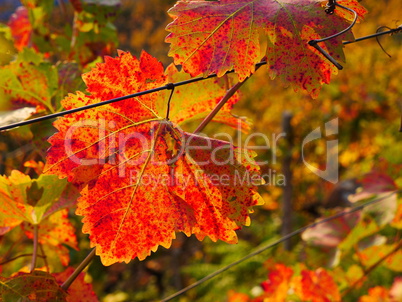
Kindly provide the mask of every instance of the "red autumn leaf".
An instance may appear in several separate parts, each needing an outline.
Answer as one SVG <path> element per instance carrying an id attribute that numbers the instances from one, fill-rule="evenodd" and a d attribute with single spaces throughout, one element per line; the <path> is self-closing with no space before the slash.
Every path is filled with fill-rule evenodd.
<path id="1" fill-rule="evenodd" d="M 268 298 L 273 301 L 286 301 L 286 299 L 290 285 L 290 283 L 293 273 L 292 269 L 282 264 L 275 264 L 275 269 L 271 271 L 268 275 L 268 280 L 264 281 L 261 285 L 265 293 L 264 293 L 263 297 Z"/>
<path id="2" fill-rule="evenodd" d="M 163 85 L 169 82 L 177 82 L 190 79 L 188 74 L 178 71 L 174 65 L 170 65 L 164 73 L 161 63 L 157 63 L 155 59 L 145 53 L 141 54 L 141 60 L 133 60 L 130 53 L 119 52 L 119 57 L 115 58 L 105 57 L 105 64 L 98 64 L 96 68 L 82 76 L 85 82 L 91 95 L 105 100 L 131 94 L 136 91 L 140 91 L 155 88 Z M 217 80 L 210 80 L 180 86 L 175 88 L 170 107 L 169 119 L 174 123 L 181 125 L 190 121 L 202 119 L 211 111 L 225 94 L 227 90 L 219 84 Z M 240 99 L 236 93 L 225 105 L 213 120 L 232 126 L 237 129 L 239 124 L 237 118 L 230 113 L 234 105 Z M 171 91 L 157 94 L 142 96 L 141 98 L 142 102 L 153 102 L 155 107 L 164 118 L 166 114 L 167 103 Z M 247 131 L 250 127 L 250 122 L 244 119 L 241 124 L 242 130 Z M 116 78 L 116 69 L 121 74 Z M 140 68 L 142 74 L 137 74 Z M 143 114 L 149 114 L 149 112 L 143 112 Z"/>
<path id="3" fill-rule="evenodd" d="M 361 185 L 361 191 L 349 197 L 352 202 L 356 202 L 366 198 L 368 198 L 381 193 L 390 192 L 397 190 L 397 186 L 392 178 L 385 173 L 374 170 L 364 176 L 360 181 Z"/>
<path id="4" fill-rule="evenodd" d="M 32 27 L 28 15 L 28 9 L 23 6 L 19 6 L 16 10 L 11 16 L 8 22 L 8 26 L 10 27 L 12 36 L 13 36 L 16 49 L 19 51 L 28 46 L 30 42 L 32 31 Z"/>
<path id="5" fill-rule="evenodd" d="M 391 302 L 389 298 L 389 294 L 387 289 L 383 287 L 379 286 L 375 286 L 377 287 L 370 288 L 368 291 L 368 295 L 365 295 L 359 298 L 359 302 L 380 302 L 378 301 L 385 302 Z"/>
<path id="6" fill-rule="evenodd" d="M 337 246 L 344 240 L 357 224 L 361 217 L 361 212 L 354 212 L 326 222 L 319 224 L 308 229 L 302 233 L 302 239 L 307 242 L 313 245 L 317 246 L 328 247 L 333 248 Z M 320 219 L 316 221 L 320 223 Z"/>
<path id="7" fill-rule="evenodd" d="M 232 290 L 231 289 L 228 293 L 228 302 L 249 302 L 250 300 L 250 298 L 245 294 L 236 292 Z"/>
<path id="8" fill-rule="evenodd" d="M 0 301 L 30 301 L 53 302 L 66 302 L 66 294 L 57 283 L 54 277 L 47 273 L 42 271 L 34 271 L 31 273 L 18 273 L 14 276 L 9 278 L 0 277 Z"/>
<path id="9" fill-rule="evenodd" d="M 254 153 L 234 146 L 229 143 L 183 132 L 171 121 L 165 120 L 166 100 L 155 93 L 76 113 L 59 119 L 53 124 L 60 131 L 49 139 L 52 146 L 49 151 L 45 171 L 64 177 L 82 187 L 81 196 L 78 202 L 77 214 L 84 216 L 83 232 L 90 234 L 91 246 L 96 246 L 96 250 L 105 266 L 122 260 L 127 262 L 136 257 L 143 259 L 160 245 L 169 247 L 176 231 L 181 231 L 188 235 L 195 234 L 200 240 L 207 236 L 215 241 L 219 239 L 232 243 L 237 241 L 235 230 L 249 222 L 248 211 L 260 201 L 254 185 L 260 183 L 258 169 L 253 160 Z M 106 58 L 106 64 L 100 64 L 83 78 L 92 94 L 88 96 L 81 93 L 70 95 L 63 101 L 64 108 L 68 109 L 135 92 L 160 86 L 165 83 L 162 65 L 143 51 L 139 61 L 127 53 L 121 53 L 117 59 Z M 186 108 L 186 100 L 182 98 L 183 108 Z"/>
<path id="10" fill-rule="evenodd" d="M 207 75 L 216 72 L 220 77 L 227 71 L 234 68 L 241 81 L 254 72 L 254 64 L 258 63 L 266 52 L 271 77 L 279 76 L 288 85 L 292 85 L 295 90 L 305 90 L 314 97 L 318 96 L 321 84 L 329 83 L 331 74 L 337 72 L 336 68 L 329 62 L 314 48 L 308 45 L 309 40 L 324 38 L 335 34 L 350 26 L 351 14 L 337 7 L 333 15 L 326 14 L 323 7 L 328 1 L 306 0 L 291 1 L 285 0 L 280 1 L 260 0 L 242 0 L 198 1 L 179 1 L 168 13 L 175 19 L 167 28 L 170 33 L 165 40 L 171 44 L 170 54 L 174 59 L 174 63 L 183 65 L 184 70 L 194 76 L 200 74 Z M 344 56 L 342 48 L 342 40 L 353 40 L 353 35 L 349 32 L 345 34 L 319 44 L 336 59 L 344 62 Z M 351 7 L 356 10 L 360 17 L 366 13 L 365 9 L 355 0 L 345 0 L 338 3 Z M 260 32 L 265 35 L 264 41 L 259 41 Z M 267 42 L 266 50 L 261 46 Z"/>
<path id="11" fill-rule="evenodd" d="M 297 294 L 301 297 L 302 301 L 321 302 L 330 302 L 341 301 L 341 299 L 338 288 L 331 275 L 328 274 L 328 272 L 321 268 L 314 271 L 303 270 L 300 277 L 296 278 L 295 283 L 296 283 L 295 290 Z"/>
<path id="12" fill-rule="evenodd" d="M 96 295 L 93 290 L 91 283 L 88 283 L 84 281 L 85 273 L 80 273 L 71 285 L 67 291 L 68 294 L 66 300 L 68 302 L 74 302 L 78 301 L 83 302 L 97 302 L 99 301 Z M 57 283 L 61 285 L 74 271 L 74 268 L 69 267 L 61 273 L 52 273 L 53 277 L 56 279 Z"/>

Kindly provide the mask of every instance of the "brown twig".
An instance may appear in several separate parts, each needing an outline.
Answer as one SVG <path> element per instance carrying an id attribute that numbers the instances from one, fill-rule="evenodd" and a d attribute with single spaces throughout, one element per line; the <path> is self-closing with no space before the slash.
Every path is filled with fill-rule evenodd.
<path id="1" fill-rule="evenodd" d="M 78 276 L 89 264 L 93 259 L 95 256 L 96 249 L 94 247 L 89 254 L 87 256 L 79 265 L 74 271 L 61 286 L 62 289 L 66 291 L 70 286 L 73 282 Z"/>
<path id="2" fill-rule="evenodd" d="M 2 266 L 13 261 L 23 257 L 32 257 L 32 256 L 31 252 L 30 254 L 22 254 L 11 258 L 2 262 L 0 262 L 0 266 Z M 36 256 L 42 258 L 46 259 L 46 256 L 42 255 L 38 255 Z"/>
<path id="3" fill-rule="evenodd" d="M 367 269 L 364 272 L 363 277 L 362 275 L 359 279 L 352 283 L 352 284 L 343 294 L 342 292 L 342 297 L 346 296 L 348 294 L 353 290 L 355 286 L 361 282 L 364 278 L 376 268 L 384 261 L 395 253 L 401 248 L 402 248 L 402 240 L 400 240 L 400 242 L 388 253 L 382 257 L 376 262 Z"/>
<path id="4" fill-rule="evenodd" d="M 199 133 L 204 130 L 208 123 L 212 121 L 212 120 L 220 110 L 226 103 L 235 93 L 250 77 L 247 77 L 247 78 L 231 87 L 223 97 L 218 103 L 216 106 L 208 115 L 199 125 L 194 132 L 195 134 Z M 261 65 L 257 65 L 259 66 L 256 66 L 255 71 L 257 71 Z"/>
<path id="5" fill-rule="evenodd" d="M 35 270 L 38 252 L 38 245 L 39 237 L 38 225 L 34 223 L 33 228 L 34 228 L 33 233 L 33 249 L 31 267 L 31 272 Z"/>

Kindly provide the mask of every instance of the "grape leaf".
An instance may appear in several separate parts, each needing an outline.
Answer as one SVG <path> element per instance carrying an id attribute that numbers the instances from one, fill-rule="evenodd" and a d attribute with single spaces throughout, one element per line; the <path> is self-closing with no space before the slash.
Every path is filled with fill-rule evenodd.
<path id="1" fill-rule="evenodd" d="M 173 57 L 175 63 L 183 66 L 184 70 L 194 76 L 199 74 L 208 75 L 215 72 L 220 76 L 233 68 L 238 75 L 240 81 L 254 73 L 254 64 L 258 63 L 265 53 L 271 78 L 279 76 L 286 85 L 292 85 L 295 90 L 305 90 L 313 97 L 318 97 L 321 84 L 330 82 L 331 73 L 337 73 L 336 68 L 329 62 L 314 48 L 308 45 L 309 40 L 322 38 L 336 34 L 349 26 L 351 14 L 337 7 L 333 15 L 326 14 L 323 7 L 328 1 L 306 0 L 291 1 L 287 0 L 278 1 L 264 0 L 243 0 L 199 1 L 178 1 L 176 5 L 168 11 L 175 20 L 166 27 L 170 33 L 165 40 L 171 44 L 169 55 Z M 344 61 L 342 40 L 353 40 L 353 33 L 349 32 L 320 44 L 336 60 Z M 338 3 L 354 8 L 361 18 L 367 11 L 355 0 L 346 0 Z M 261 32 L 265 39 L 260 39 Z M 268 44 L 264 48 L 261 44 Z"/>
<path id="2" fill-rule="evenodd" d="M 358 302 L 371 302 L 386 301 L 390 301 L 389 298 L 389 290 L 381 286 L 376 286 L 374 287 L 369 289 L 368 291 L 368 295 L 365 295 L 360 297 Z"/>
<path id="3" fill-rule="evenodd" d="M 166 100 L 154 93 L 69 115 L 58 119 L 53 125 L 60 131 L 48 139 L 52 146 L 48 151 L 46 171 L 69 179 L 81 188 L 81 194 L 77 206 L 77 214 L 84 216 L 83 232 L 90 234 L 91 246 L 96 246 L 96 251 L 105 266 L 120 261 L 128 262 L 136 257 L 142 260 L 160 245 L 169 247 L 176 231 L 184 232 L 188 236 L 194 233 L 201 241 L 206 235 L 215 241 L 220 239 L 233 244 L 237 239 L 235 231 L 243 224 L 248 224 L 250 208 L 262 201 L 256 191 L 256 185 L 261 183 L 258 167 L 253 160 L 254 152 L 235 147 L 230 143 L 184 132 L 174 123 L 173 117 L 169 122 L 164 118 L 166 111 Z M 63 106 L 68 109 L 135 92 L 160 86 L 166 82 L 162 65 L 143 51 L 139 60 L 127 53 L 121 53 L 117 59 L 106 58 L 104 64 L 98 64 L 94 70 L 83 76 L 91 96 L 78 93 L 63 100 Z M 184 96 L 181 101 L 186 109 L 186 100 Z"/>
<path id="4" fill-rule="evenodd" d="M 340 294 L 337 285 L 334 281 L 332 276 L 325 270 L 321 268 L 314 271 L 302 270 L 300 277 L 296 277 L 295 284 L 295 290 L 299 295 L 303 301 L 322 302 L 341 301 Z"/>
<path id="5" fill-rule="evenodd" d="M 169 82 L 177 82 L 191 79 L 185 72 L 179 72 L 173 64 L 169 65 L 164 72 L 161 63 L 156 63 L 152 57 L 144 52 L 142 53 L 140 61 L 133 60 L 130 53 L 119 52 L 119 57 L 115 58 L 105 57 L 106 64 L 98 64 L 96 68 L 82 76 L 92 96 L 104 99 L 114 98 L 130 94 L 134 91 L 140 91 L 155 88 L 163 85 Z M 183 85 L 175 88 L 173 98 L 171 102 L 169 118 L 173 122 L 181 126 L 185 123 L 195 120 L 200 120 L 207 116 L 226 93 L 226 88 L 216 80 L 212 81 L 203 81 L 187 85 Z M 235 103 L 240 99 L 236 93 L 225 105 L 213 120 L 219 122 L 229 125 L 236 129 L 238 128 L 239 120 L 230 113 Z M 171 92 L 167 91 L 163 93 L 140 97 L 148 102 L 153 101 L 159 113 L 165 115 L 168 100 Z M 251 122 L 243 118 L 241 125 L 242 130 L 247 131 L 250 129 Z M 122 75 L 116 78 L 116 67 Z M 140 68 L 143 74 L 139 75 L 136 71 Z"/>
<path id="6" fill-rule="evenodd" d="M 402 251 L 400 248 L 400 243 L 396 243 L 394 244 L 386 244 L 378 246 L 372 246 L 357 253 L 359 259 L 361 264 L 365 266 L 366 268 L 370 267 L 379 261 L 384 257 L 388 255 L 385 260 L 381 262 L 381 265 L 386 267 L 391 270 L 398 272 L 402 272 L 401 261 L 402 263 Z"/>
<path id="7" fill-rule="evenodd" d="M 1 301 L 26 301 L 23 299 L 30 299 L 27 301 L 56 302 L 66 301 L 66 294 L 57 283 L 54 277 L 47 273 L 42 271 L 34 271 L 31 273 L 18 273 L 14 276 L 9 278 L 0 277 L 0 293 Z"/>
<path id="8" fill-rule="evenodd" d="M 66 300 L 68 302 L 74 302 L 78 301 L 83 302 L 97 302 L 99 301 L 94 292 L 91 284 L 84 281 L 85 273 L 80 273 L 71 285 L 67 291 L 68 294 Z M 74 268 L 68 267 L 61 273 L 52 273 L 53 276 L 60 285 L 74 272 Z"/>
<path id="9" fill-rule="evenodd" d="M 5 227 L 14 227 L 24 221 L 34 224 L 39 224 L 43 219 L 47 210 L 58 200 L 66 185 L 66 181 L 58 179 L 56 176 L 50 175 L 42 175 L 37 179 L 32 179 L 28 176 L 14 169 L 9 177 L 4 176 L 0 176 L 0 200 L 2 201 L 2 205 L 0 208 L 0 226 Z M 29 196 L 35 191 L 31 189 L 34 185 L 35 187 L 36 194 L 39 190 L 42 191 L 34 206 L 27 203 L 33 198 Z"/>
<path id="10" fill-rule="evenodd" d="M 10 27 L 12 36 L 13 36 L 16 49 L 19 51 L 28 46 L 29 46 L 31 38 L 32 31 L 32 27 L 29 20 L 28 13 L 28 9 L 23 6 L 19 6 L 16 10 L 11 16 L 8 22 L 8 26 Z"/>
<path id="11" fill-rule="evenodd" d="M 357 193 L 350 196 L 347 198 L 352 202 L 356 202 L 368 198 L 372 197 L 375 195 L 382 193 L 396 191 L 397 187 L 393 179 L 388 175 L 382 172 L 373 170 L 369 173 L 365 175 L 360 181 L 361 185 L 361 190 Z"/>
<path id="12" fill-rule="evenodd" d="M 343 241 L 359 222 L 361 217 L 361 212 L 354 212 L 331 220 L 323 223 L 321 223 L 308 229 L 302 233 L 302 239 L 310 244 L 317 246 L 328 247 L 332 248 L 336 247 Z M 319 222 L 320 218 L 316 221 Z"/>
<path id="13" fill-rule="evenodd" d="M 42 55 L 34 52 L 32 49 L 24 48 L 18 55 L 16 60 L 5 66 L 0 67 L 0 95 L 4 95 L 4 100 L 13 103 L 15 107 L 20 106 L 24 107 L 30 105 L 36 106 L 38 110 L 48 109 L 49 111 L 53 111 L 52 98 L 57 92 L 58 86 L 58 76 L 57 69 L 51 64 L 45 61 Z"/>
<path id="14" fill-rule="evenodd" d="M 286 301 L 286 299 L 290 285 L 291 279 L 293 275 L 293 269 L 286 266 L 282 264 L 275 264 L 275 269 L 269 272 L 267 280 L 262 282 L 261 286 L 265 292 L 264 296 L 267 300 L 278 301 Z"/>
<path id="15" fill-rule="evenodd" d="M 227 301 L 230 302 L 249 302 L 250 300 L 250 299 L 246 294 L 242 293 L 235 292 L 234 290 L 230 290 L 228 293 L 228 297 Z"/>

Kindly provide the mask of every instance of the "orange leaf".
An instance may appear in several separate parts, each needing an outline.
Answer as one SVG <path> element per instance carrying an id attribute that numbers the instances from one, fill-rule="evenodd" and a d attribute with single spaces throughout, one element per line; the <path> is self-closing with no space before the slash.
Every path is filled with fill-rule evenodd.
<path id="1" fill-rule="evenodd" d="M 379 286 L 375 286 L 377 287 L 370 288 L 368 291 L 368 295 L 363 295 L 365 296 L 360 297 L 359 302 L 390 302 L 389 297 L 388 291 L 386 288 Z"/>
<path id="2" fill-rule="evenodd" d="M 49 139 L 52 146 L 49 151 L 45 171 L 65 177 L 81 187 L 81 196 L 78 202 L 77 214 L 84 216 L 84 232 L 90 234 L 91 246 L 96 246 L 96 250 L 105 266 L 122 260 L 127 262 L 136 257 L 143 259 L 160 245 L 169 247 L 177 230 L 189 235 L 194 234 L 201 240 L 207 235 L 214 241 L 220 239 L 233 244 L 237 239 L 235 232 L 242 224 L 248 224 L 250 207 L 257 204 L 260 199 L 255 186 L 260 183 L 259 168 L 254 162 L 255 153 L 235 147 L 229 143 L 183 132 L 178 126 L 164 118 L 166 111 L 166 100 L 155 93 L 76 113 L 58 119 L 54 124 L 59 131 Z M 81 93 L 70 95 L 63 101 L 64 108 L 68 109 L 159 86 L 166 81 L 161 64 L 143 51 L 139 61 L 127 53 L 121 53 L 117 59 L 106 58 L 106 64 L 98 64 L 96 69 L 83 77 L 92 95 L 87 96 Z"/>
<path id="3" fill-rule="evenodd" d="M 329 302 L 340 301 L 341 299 L 338 288 L 331 275 L 329 275 L 324 269 L 320 268 L 315 271 L 302 270 L 300 278 L 296 278 L 296 284 L 295 288 L 296 292 L 301 296 L 302 301 L 323 302 Z"/>
<path id="4" fill-rule="evenodd" d="M 92 288 L 92 284 L 84 281 L 85 273 L 80 273 L 71 285 L 67 291 L 68 295 L 66 301 L 69 302 L 74 302 L 78 301 L 83 302 L 97 302 L 99 301 L 97 297 Z M 74 272 L 74 268 L 69 267 L 61 273 L 54 273 L 52 274 L 56 280 L 60 285 Z"/>
<path id="5" fill-rule="evenodd" d="M 231 289 L 228 293 L 228 302 L 249 302 L 250 300 L 250 299 L 247 295 L 242 293 L 238 293 L 232 290 Z"/>
<path id="6" fill-rule="evenodd" d="M 0 176 L 0 198 L 2 202 L 0 209 L 0 226 L 4 227 L 8 230 L 18 225 L 22 222 L 31 220 L 31 214 L 33 210 L 32 206 L 26 203 L 26 189 L 31 185 L 32 181 L 30 177 L 14 169 L 9 177 L 4 176 Z"/>
<path id="7" fill-rule="evenodd" d="M 270 300 L 279 302 L 282 301 L 286 301 L 287 294 L 290 286 L 290 281 L 293 274 L 293 269 L 289 268 L 282 264 L 275 264 L 275 270 L 271 271 L 268 275 L 268 280 L 264 281 L 261 285 L 265 292 L 264 297 L 269 298 Z"/>
<path id="8" fill-rule="evenodd" d="M 295 90 L 303 89 L 314 97 L 318 96 L 321 84 L 329 83 L 331 74 L 337 72 L 336 68 L 308 43 L 311 39 L 318 39 L 336 34 L 349 26 L 351 16 L 338 7 L 334 15 L 329 15 L 325 13 L 323 5 L 326 1 L 307 0 L 289 1 L 249 0 L 223 0 L 219 1 L 179 1 L 168 13 L 175 19 L 167 28 L 170 33 L 165 40 L 171 44 L 169 55 L 173 57 L 175 63 L 183 66 L 184 70 L 194 76 L 199 74 L 208 75 L 215 72 L 220 76 L 233 68 L 242 80 L 254 73 L 254 64 L 258 63 L 266 52 L 271 77 L 279 76 L 288 85 L 292 85 Z M 328 52 L 336 59 L 344 61 L 342 40 L 353 40 L 353 35 L 349 32 L 320 44 Z M 367 11 L 355 0 L 338 1 L 344 5 L 354 7 L 361 18 Z M 264 34 L 265 41 L 260 41 L 260 31 Z M 266 50 L 261 46 L 267 42 Z"/>
<path id="9" fill-rule="evenodd" d="M 12 36 L 13 36 L 15 42 L 14 43 L 17 50 L 20 51 L 24 48 L 28 46 L 30 42 L 32 31 L 32 27 L 29 20 L 28 15 L 28 9 L 23 6 L 19 6 L 16 10 L 11 16 L 9 20 L 8 25 L 10 27 Z"/>

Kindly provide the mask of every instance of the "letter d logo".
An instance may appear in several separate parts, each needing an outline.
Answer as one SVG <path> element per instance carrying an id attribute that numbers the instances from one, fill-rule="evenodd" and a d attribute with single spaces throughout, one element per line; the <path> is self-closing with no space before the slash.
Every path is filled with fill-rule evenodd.
<path id="1" fill-rule="evenodd" d="M 334 184 L 338 182 L 338 139 L 334 140 L 330 140 L 326 142 L 326 166 L 325 170 L 321 170 L 313 166 L 306 161 L 304 157 L 304 146 L 308 143 L 314 140 L 318 139 L 322 137 L 320 126 L 308 134 L 303 141 L 302 146 L 302 155 L 303 161 L 307 168 L 320 177 Z M 326 123 L 325 124 L 325 136 L 329 136 L 331 135 L 338 134 L 338 118 L 336 118 Z"/>

